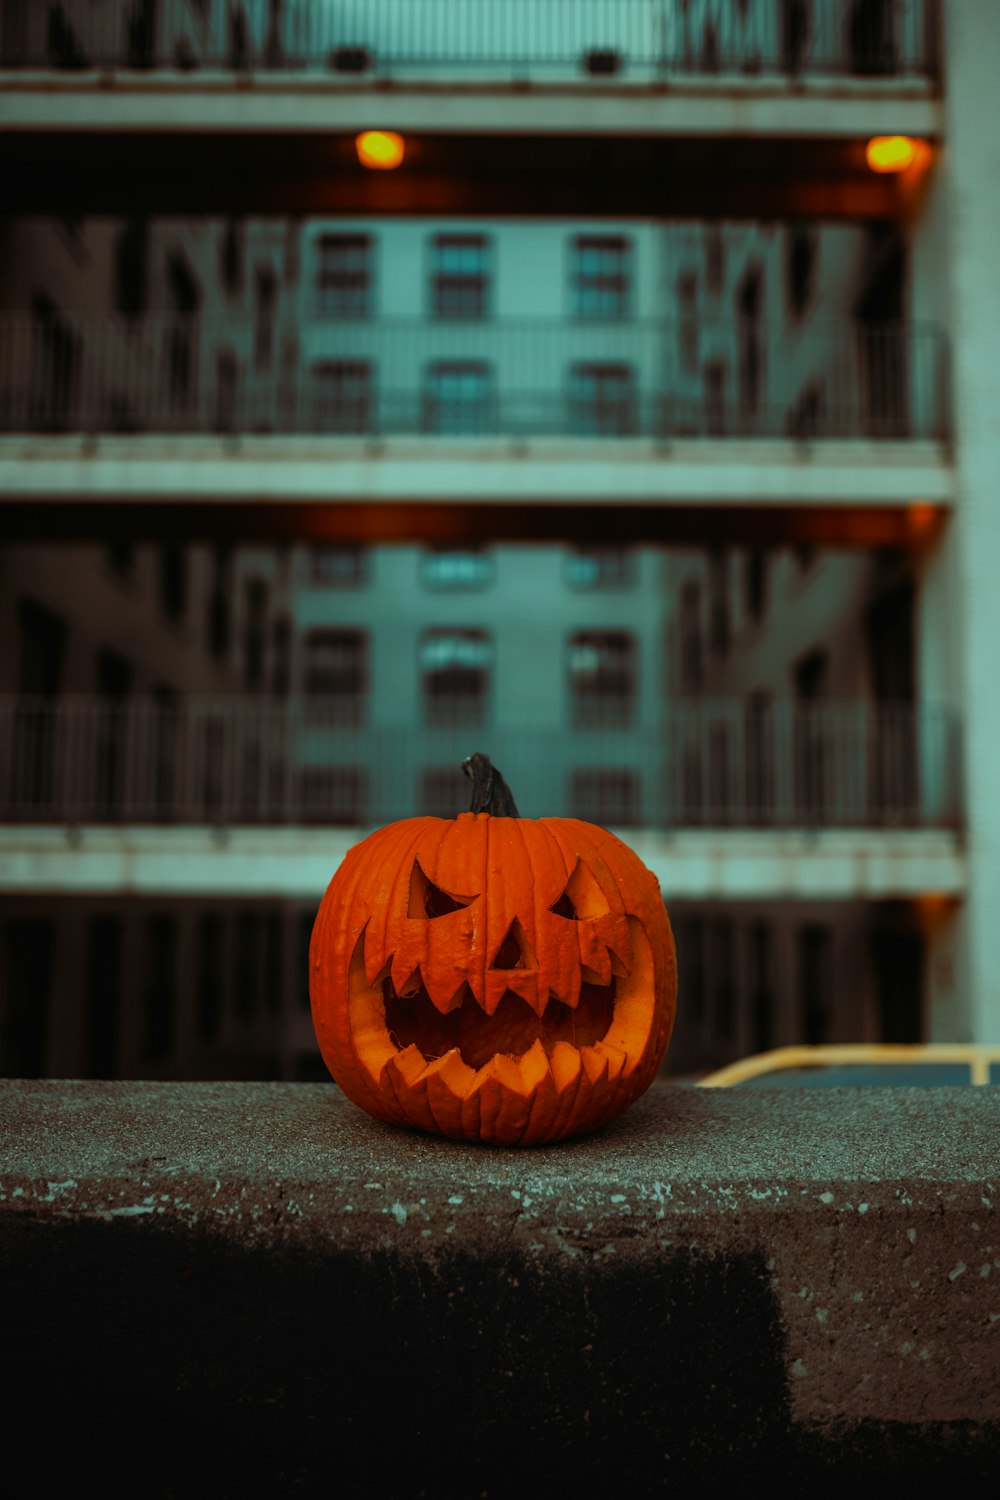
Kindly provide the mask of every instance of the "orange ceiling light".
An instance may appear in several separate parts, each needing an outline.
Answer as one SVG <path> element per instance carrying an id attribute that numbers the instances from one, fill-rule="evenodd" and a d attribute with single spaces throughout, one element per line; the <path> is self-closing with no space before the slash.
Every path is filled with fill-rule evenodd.
<path id="1" fill-rule="evenodd" d="M 881 174 L 902 173 L 915 166 L 922 166 L 930 157 L 930 146 L 925 140 L 900 135 L 872 137 L 866 145 L 866 160 L 870 170 Z"/>
<path id="2" fill-rule="evenodd" d="M 402 163 L 405 152 L 405 144 L 402 136 L 394 132 L 366 131 L 357 136 L 355 142 L 358 158 L 362 166 L 375 170 L 391 170 L 396 168 Z"/>

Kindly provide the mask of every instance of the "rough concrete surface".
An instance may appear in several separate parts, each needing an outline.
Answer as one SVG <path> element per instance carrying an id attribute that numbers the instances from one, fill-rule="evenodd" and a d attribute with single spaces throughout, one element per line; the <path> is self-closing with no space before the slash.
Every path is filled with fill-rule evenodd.
<path id="1" fill-rule="evenodd" d="M 21 1372 L 17 1428 L 45 1443 L 56 1410 L 73 1474 L 134 1472 L 154 1494 L 315 1492 L 336 1480 L 342 1494 L 494 1496 L 602 1481 L 650 1494 L 681 1481 L 811 1478 L 820 1470 L 858 1478 L 1000 1478 L 1000 1089 L 708 1091 L 658 1086 L 612 1127 L 581 1141 L 530 1151 L 458 1145 L 375 1123 L 325 1085 L 0 1082 L 0 1254 Z"/>

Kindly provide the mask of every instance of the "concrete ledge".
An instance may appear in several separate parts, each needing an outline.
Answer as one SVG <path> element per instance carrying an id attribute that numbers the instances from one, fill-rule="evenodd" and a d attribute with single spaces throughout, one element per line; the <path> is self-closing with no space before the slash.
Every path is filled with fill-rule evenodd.
<path id="1" fill-rule="evenodd" d="M 217 896 L 220 891 L 236 896 L 256 895 L 318 900 L 345 854 L 371 830 L 367 828 L 337 828 L 78 827 L 0 826 L 0 890 L 10 894 L 95 894 Z M 961 896 L 967 888 L 967 861 L 961 835 L 948 829 L 680 830 L 673 833 L 635 828 L 617 830 L 659 879 L 665 899 L 906 899 L 928 894 Z"/>
<path id="2" fill-rule="evenodd" d="M 698 504 L 746 507 L 781 504 L 837 507 L 849 512 L 914 504 L 950 507 L 956 502 L 955 471 L 947 448 L 931 440 L 830 439 L 804 444 L 782 439 L 606 439 L 599 442 L 566 438 L 480 439 L 393 437 L 371 440 L 304 435 L 223 437 L 190 435 L 96 436 L 0 436 L 0 497 L 72 503 L 158 501 L 192 505 L 205 503 L 373 503 L 467 505 L 472 501 L 511 506 L 527 501 L 573 506 Z"/>
<path id="3" fill-rule="evenodd" d="M 516 132 L 672 136 L 861 139 L 873 134 L 902 133 L 934 139 L 943 133 L 943 108 L 925 80 L 800 78 L 792 86 L 783 78 L 728 75 L 723 78 L 678 76 L 657 82 L 591 78 L 530 82 L 516 64 L 491 76 L 402 78 L 390 81 L 330 75 L 200 73 L 0 73 L 0 131 L 93 131 L 354 133 L 365 128 L 395 129 L 406 133 L 485 134 Z"/>
<path id="4" fill-rule="evenodd" d="M 865 1482 L 1000 1479 L 1000 1228 L 997 1223 L 1000 1090 L 704 1091 L 659 1086 L 608 1131 L 587 1140 L 531 1153 L 462 1147 L 381 1126 L 354 1111 L 332 1087 L 295 1085 L 0 1083 L 0 1252 L 5 1278 L 8 1345 L 18 1373 L 7 1423 L 25 1452 L 44 1455 L 48 1479 L 94 1477 L 151 1494 L 275 1495 L 280 1492 L 501 1497 L 603 1485 L 641 1496 L 678 1482 L 735 1479 L 801 1484 L 829 1474 Z"/>

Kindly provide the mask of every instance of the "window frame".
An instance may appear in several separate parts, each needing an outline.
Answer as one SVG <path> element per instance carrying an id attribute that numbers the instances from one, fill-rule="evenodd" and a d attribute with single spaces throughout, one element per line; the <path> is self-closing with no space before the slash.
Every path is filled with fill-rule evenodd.
<path id="1" fill-rule="evenodd" d="M 313 287 L 313 303 L 316 317 L 321 320 L 367 321 L 376 316 L 375 297 L 375 238 L 365 231 L 336 231 L 317 235 L 315 243 L 315 273 Z M 324 264 L 324 249 L 335 246 L 362 251 L 360 269 L 354 270 L 349 266 L 342 268 L 330 267 L 328 274 Z"/>
<path id="2" fill-rule="evenodd" d="M 435 233 L 430 238 L 428 247 L 429 267 L 427 280 L 428 318 L 438 322 L 480 322 L 490 320 L 493 315 L 495 271 L 494 236 L 476 231 Z M 480 255 L 480 268 L 473 271 L 447 270 L 442 267 L 442 250 L 477 250 Z M 476 305 L 465 308 L 448 308 L 444 306 L 443 292 L 468 292 L 473 286 L 477 289 Z"/>
<path id="3" fill-rule="evenodd" d="M 635 245 L 631 235 L 591 233 L 572 235 L 569 242 L 569 310 L 571 318 L 583 322 L 626 322 L 634 318 L 635 268 Z M 613 273 L 600 269 L 588 274 L 581 260 L 589 252 L 600 253 L 617 251 L 620 255 L 619 268 Z M 610 309 L 600 305 L 603 296 L 611 291 L 617 304 Z M 597 294 L 598 305 L 588 310 L 585 305 L 587 291 Z"/>

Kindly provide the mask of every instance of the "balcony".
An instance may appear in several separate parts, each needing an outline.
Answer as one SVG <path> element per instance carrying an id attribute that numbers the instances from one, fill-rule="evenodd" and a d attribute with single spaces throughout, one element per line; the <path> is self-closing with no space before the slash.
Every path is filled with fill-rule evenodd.
<path id="1" fill-rule="evenodd" d="M 60 312 L 43 319 L 5 318 L 0 324 L 0 493 L 12 500 L 87 501 L 270 502 L 292 514 L 295 503 L 343 502 L 342 525 L 355 504 L 412 507 L 437 503 L 449 512 L 441 536 L 474 522 L 475 500 L 533 513 L 508 524 L 544 530 L 547 507 L 616 505 L 620 535 L 640 538 L 652 505 L 683 505 L 676 521 L 689 526 L 691 502 L 730 507 L 809 505 L 852 512 L 951 503 L 952 479 L 944 445 L 950 427 L 945 333 L 935 326 L 706 324 L 693 345 L 686 325 L 670 321 L 294 321 L 274 331 L 274 354 L 262 363 L 254 354 L 254 329 L 245 322 L 155 316 L 93 319 Z M 861 530 L 854 539 L 864 546 L 907 539 Z M 800 539 L 786 512 L 773 518 L 786 541 Z"/>
<path id="2" fill-rule="evenodd" d="M 0 700 L 0 819 L 9 823 L 307 826 L 375 826 L 420 812 L 452 817 L 468 803 L 460 764 L 468 752 L 468 715 L 458 712 L 448 727 L 436 711 L 431 724 L 363 728 L 353 699 L 346 714 L 338 699 L 189 699 L 167 705 L 138 698 L 122 701 L 72 697 Z M 670 704 L 662 729 L 603 728 L 595 715 L 572 732 L 488 726 L 480 709 L 477 732 L 514 786 L 524 816 L 574 816 L 617 827 L 665 829 L 957 828 L 961 821 L 959 720 L 952 710 L 901 704 L 778 702 L 767 708 L 730 699 Z"/>
<path id="3" fill-rule="evenodd" d="M 84 71 L 282 73 L 352 79 L 499 78 L 515 82 L 614 78 L 637 85 L 684 77 L 900 79 L 919 83 L 935 77 L 939 58 L 934 0 L 759 0 L 735 6 L 704 0 L 678 6 L 658 0 L 339 0 L 336 5 L 294 0 L 276 6 L 271 0 L 204 0 L 196 6 L 148 4 L 148 0 L 66 0 L 45 5 L 7 0 L 0 16 L 0 64 L 9 69 L 79 73 Z"/>
<path id="4" fill-rule="evenodd" d="M 307 0 L 206 0 L 196 6 L 133 0 L 65 0 L 47 5 L 8 0 L 0 13 L 0 129 L 8 134 L 7 202 L 19 211 L 119 210 L 270 212 L 438 212 L 450 211 L 459 192 L 466 211 L 581 212 L 594 203 L 597 177 L 609 212 L 649 212 L 649 181 L 670 185 L 674 212 L 702 212 L 724 183 L 730 202 L 706 210 L 732 214 L 734 194 L 751 214 L 776 214 L 788 181 L 813 183 L 812 212 L 884 215 L 902 210 L 897 183 L 868 174 L 860 147 L 870 135 L 900 133 L 936 140 L 943 129 L 938 88 L 939 47 L 936 0 L 692 0 L 684 6 L 659 0 L 343 0 L 336 5 Z M 394 129 L 407 136 L 407 159 L 403 173 L 366 173 L 358 168 L 352 138 L 363 128 Z M 511 165 L 511 135 L 532 160 L 535 189 Z M 127 137 L 142 137 L 137 156 Z"/>

